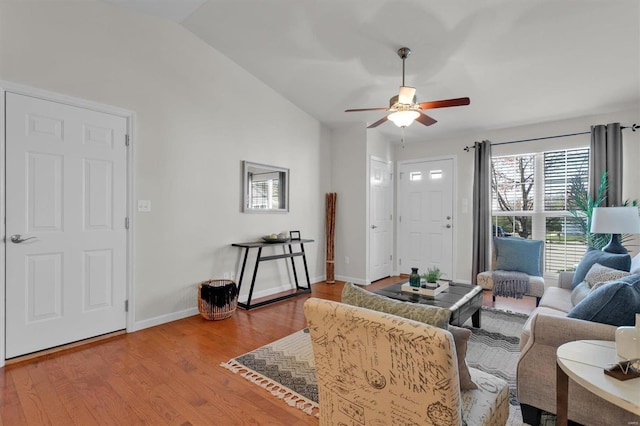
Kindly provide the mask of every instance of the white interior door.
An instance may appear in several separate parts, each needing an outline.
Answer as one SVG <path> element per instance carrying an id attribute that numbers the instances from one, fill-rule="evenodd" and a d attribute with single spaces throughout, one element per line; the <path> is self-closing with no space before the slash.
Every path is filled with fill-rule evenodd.
<path id="1" fill-rule="evenodd" d="M 370 281 L 374 281 L 387 277 L 391 275 L 391 259 L 392 251 L 391 240 L 392 224 L 391 201 L 392 191 L 391 180 L 392 172 L 390 163 L 373 158 L 370 159 L 370 224 L 369 277 Z"/>
<path id="2" fill-rule="evenodd" d="M 430 267 L 438 267 L 443 273 L 444 279 L 453 279 L 453 196 L 454 184 L 452 159 L 406 163 L 399 164 L 399 212 L 398 216 L 399 240 L 399 268 L 402 273 L 410 273 L 412 267 L 417 267 L 422 275 Z"/>
<path id="3" fill-rule="evenodd" d="M 125 227 L 127 183 L 126 118 L 8 92 L 5 99 L 6 123 L 6 342 L 6 359 L 126 328 L 125 300 L 126 296 L 126 231 Z"/>

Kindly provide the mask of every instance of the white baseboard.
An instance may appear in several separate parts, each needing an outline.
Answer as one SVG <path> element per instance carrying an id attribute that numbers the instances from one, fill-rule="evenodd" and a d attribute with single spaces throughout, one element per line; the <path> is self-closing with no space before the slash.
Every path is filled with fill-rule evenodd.
<path id="1" fill-rule="evenodd" d="M 351 277 L 336 275 L 335 277 L 337 281 L 338 280 L 347 282 L 351 282 L 355 284 L 362 285 L 368 285 L 365 280 L 353 277 Z"/>
<path id="2" fill-rule="evenodd" d="M 199 314 L 198 308 L 195 307 L 172 313 L 140 321 L 135 322 L 132 327 L 127 330 L 129 332 L 133 332 L 174 321 L 189 317 L 195 315 Z"/>
<path id="3" fill-rule="evenodd" d="M 135 322 L 132 327 L 128 328 L 126 332 L 133 332 L 185 318 L 200 314 L 197 307 L 187 309 L 144 320 Z M 293 289 L 292 284 L 286 284 L 278 287 L 263 290 L 255 292 L 251 295 L 253 300 L 260 298 L 265 297 L 281 292 Z M 311 284 L 325 281 L 324 276 L 311 279 L 310 278 Z M 299 276 L 299 284 L 306 287 L 306 278 Z M 248 296 L 248 294 L 238 300 L 245 303 Z"/>
<path id="4" fill-rule="evenodd" d="M 256 300 L 256 299 L 270 296 L 274 294 L 294 289 L 292 285 L 282 285 L 278 287 L 273 287 L 266 289 L 258 291 L 254 291 L 252 295 L 252 300 Z M 239 295 L 238 300 L 239 302 L 246 303 L 248 298 L 248 290 L 246 294 Z"/>

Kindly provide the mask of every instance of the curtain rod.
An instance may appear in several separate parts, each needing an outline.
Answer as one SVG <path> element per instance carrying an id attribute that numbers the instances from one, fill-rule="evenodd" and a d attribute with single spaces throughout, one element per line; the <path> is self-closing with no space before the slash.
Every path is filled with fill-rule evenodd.
<path id="1" fill-rule="evenodd" d="M 509 144 L 525 142 L 541 140 L 549 139 L 566 137 L 579 135 L 590 134 L 592 131 L 584 131 L 586 132 L 581 132 L 566 134 L 550 136 L 534 138 L 502 142 L 495 143 L 491 143 L 491 146 L 493 146 Z M 635 123 L 630 126 L 621 126 L 621 130 L 628 129 L 626 128 L 631 128 L 634 132 L 638 129 L 640 129 L 640 125 Z M 467 153 L 471 149 L 475 149 L 475 145 L 473 146 L 467 146 L 463 148 Z"/>

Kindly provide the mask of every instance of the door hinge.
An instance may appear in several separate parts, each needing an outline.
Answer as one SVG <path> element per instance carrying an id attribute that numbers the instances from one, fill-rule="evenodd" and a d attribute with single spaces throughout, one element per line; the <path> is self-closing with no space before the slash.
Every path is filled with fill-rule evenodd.
<path id="1" fill-rule="evenodd" d="M 398 219 L 399 223 L 403 222 L 402 221 L 402 217 L 400 215 Z"/>
<path id="2" fill-rule="evenodd" d="M 124 304 L 125 306 L 125 312 L 128 312 L 129 310 L 129 301 L 127 300 L 126 299 Z"/>
<path id="3" fill-rule="evenodd" d="M 129 229 L 129 218 L 127 217 L 125 217 L 125 229 Z"/>
<path id="4" fill-rule="evenodd" d="M 127 148 L 130 144 L 130 138 L 128 134 L 126 134 L 125 137 L 125 146 L 127 146 Z"/>
<path id="5" fill-rule="evenodd" d="M 393 260 L 393 256 L 391 255 L 390 254 L 389 260 L 392 261 Z"/>
<path id="6" fill-rule="evenodd" d="M 400 257 L 398 261 L 399 265 L 400 267 L 402 265 L 402 261 Z"/>

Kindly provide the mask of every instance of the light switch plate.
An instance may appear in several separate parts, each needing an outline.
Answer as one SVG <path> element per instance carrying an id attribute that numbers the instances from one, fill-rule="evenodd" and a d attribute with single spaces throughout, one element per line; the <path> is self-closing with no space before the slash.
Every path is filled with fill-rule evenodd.
<path id="1" fill-rule="evenodd" d="M 138 211 L 141 212 L 150 212 L 151 210 L 151 201 L 149 200 L 138 200 Z"/>

